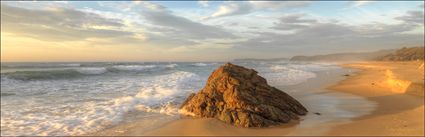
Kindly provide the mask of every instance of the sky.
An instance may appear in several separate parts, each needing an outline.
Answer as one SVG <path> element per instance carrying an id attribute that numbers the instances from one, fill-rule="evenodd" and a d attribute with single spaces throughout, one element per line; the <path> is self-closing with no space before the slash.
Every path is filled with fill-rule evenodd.
<path id="1" fill-rule="evenodd" d="M 312 55 L 345 52 L 362 52 L 424 45 L 424 1 L 270 1 L 186 1 L 182 2 L 168 1 L 53 1 L 1 1 L 1 62 L 50 62 L 83 61 L 228 61 L 238 58 L 270 58 L 291 57 L 297 55 Z"/>

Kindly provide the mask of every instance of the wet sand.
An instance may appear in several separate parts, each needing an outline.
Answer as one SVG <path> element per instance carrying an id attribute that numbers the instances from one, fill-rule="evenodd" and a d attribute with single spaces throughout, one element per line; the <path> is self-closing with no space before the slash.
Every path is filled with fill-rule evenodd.
<path id="1" fill-rule="evenodd" d="M 371 62 L 357 63 L 344 65 L 344 67 L 355 68 L 361 70 L 351 76 L 347 79 L 340 82 L 336 85 L 329 88 L 330 89 L 365 97 L 369 100 L 378 103 L 377 108 L 370 114 L 355 118 L 350 123 L 336 126 L 327 134 L 332 135 L 389 135 L 396 136 L 403 135 L 424 136 L 424 100 L 423 96 L 424 90 L 424 68 L 419 66 L 424 62 L 413 62 Z M 389 72 L 393 74 L 393 76 L 388 76 Z"/>
<path id="2" fill-rule="evenodd" d="M 340 69 L 317 72 L 317 77 L 300 84 L 291 86 L 275 86 L 289 94 L 301 102 L 309 111 L 308 115 L 301 117 L 300 121 L 295 121 L 279 126 L 267 128 L 242 128 L 229 125 L 214 119 L 203 119 L 184 117 L 178 118 L 164 122 L 164 121 L 158 126 L 147 130 L 143 121 L 137 121 L 126 124 L 122 124 L 90 135 L 123 135 L 127 136 L 138 135 L 161 136 L 168 135 L 181 136 L 188 135 L 219 136 L 223 135 L 238 136 L 248 136 L 269 135 L 273 136 L 290 135 L 334 135 L 338 136 L 343 135 L 424 135 L 424 109 L 423 94 L 420 97 L 421 83 L 423 92 L 423 68 L 418 70 L 418 62 L 400 63 L 385 63 L 369 62 L 367 63 L 357 63 L 342 65 L 347 69 Z M 387 70 L 391 70 L 391 75 L 389 75 Z M 348 73 L 350 76 L 343 76 Z M 402 85 L 408 83 L 408 86 Z M 413 88 L 409 85 L 414 85 Z"/>

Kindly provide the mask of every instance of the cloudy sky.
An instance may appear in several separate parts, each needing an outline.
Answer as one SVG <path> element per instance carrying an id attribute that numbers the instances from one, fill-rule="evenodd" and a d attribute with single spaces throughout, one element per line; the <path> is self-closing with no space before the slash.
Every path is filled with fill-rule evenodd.
<path id="1" fill-rule="evenodd" d="M 398 2 L 338 1 L 329 2 L 323 1 L 314 2 L 302 1 L 288 1 L 284 2 L 274 1 L 189 1 L 183 2 L 161 1 L 155 2 L 129 1 L 121 2 L 97 1 L 81 2 L 74 1 L 48 2 L 23 2 L 15 1 L 5 2 L 1 1 L 1 61 L 226 61 L 238 58 L 270 58 L 343 52 L 358 52 L 414 46 L 423 46 L 424 40 L 424 1 Z"/>

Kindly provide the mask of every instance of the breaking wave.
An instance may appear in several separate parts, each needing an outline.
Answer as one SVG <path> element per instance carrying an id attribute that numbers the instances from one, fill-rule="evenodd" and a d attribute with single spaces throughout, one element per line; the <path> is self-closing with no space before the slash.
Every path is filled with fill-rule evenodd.
<path id="1" fill-rule="evenodd" d="M 90 99 L 84 103 L 60 104 L 45 106 L 40 106 L 30 109 L 24 108 L 17 111 L 2 111 L 1 124 L 5 130 L 1 135 L 81 135 L 89 132 L 96 131 L 115 124 L 123 120 L 124 116 L 131 111 L 140 111 L 164 114 L 169 115 L 174 115 L 178 113 L 178 106 L 185 98 L 189 94 L 196 91 L 196 87 L 198 87 L 200 82 L 199 76 L 193 73 L 182 71 L 178 71 L 170 74 L 156 76 L 149 80 L 144 82 L 139 92 L 133 95 L 126 95 L 109 100 L 97 101 L 90 101 Z M 2 94 L 2 96 L 7 94 Z"/>
<path id="2" fill-rule="evenodd" d="M 117 66 L 112 66 L 111 68 L 123 71 L 143 71 L 152 69 L 158 67 L 155 65 L 115 65 Z"/>
<path id="3" fill-rule="evenodd" d="M 195 63 L 190 65 L 193 65 L 191 66 L 203 67 L 209 65 L 205 63 Z"/>
<path id="4" fill-rule="evenodd" d="M 274 85 L 293 85 L 301 83 L 311 78 L 317 77 L 316 76 L 316 74 L 312 72 L 308 71 L 304 71 L 302 70 L 296 69 L 281 65 L 271 65 L 269 69 L 271 70 L 267 71 L 266 71 L 263 73 L 260 72 L 260 75 L 262 75 L 266 78 L 268 82 Z"/>
<path id="5" fill-rule="evenodd" d="M 40 71 L 20 71 L 5 73 L 2 74 L 3 77 L 3 75 L 10 79 L 23 80 L 38 80 L 57 79 L 62 79 L 75 78 L 79 77 L 84 76 L 84 73 L 80 73 L 79 71 L 71 69 L 66 69 L 68 70 L 60 70 Z"/>
<path id="6" fill-rule="evenodd" d="M 140 116 L 151 115 L 165 115 L 176 116 L 180 113 L 178 107 L 188 95 L 201 89 L 216 64 L 208 62 L 200 63 L 144 63 L 103 63 L 81 63 L 81 65 L 69 65 L 65 67 L 56 67 L 45 69 L 22 68 L 10 69 L 1 73 L 2 89 L 1 95 L 2 99 L 1 135 L 64 135 L 83 135 L 89 132 L 101 130 L 115 124 L 126 121 L 129 115 L 136 114 Z M 261 62 L 257 64 L 253 63 L 243 64 L 249 68 L 254 68 L 273 85 L 283 84 L 288 85 L 296 84 L 316 76 L 313 72 L 332 68 L 332 65 L 320 64 L 301 64 L 265 63 Z M 34 80 L 24 82 L 20 80 Z M 143 75 L 133 75 L 139 73 Z"/>
<path id="7" fill-rule="evenodd" d="M 128 72 L 135 72 L 139 73 L 155 71 L 159 71 L 165 69 L 171 69 L 177 66 L 177 64 L 170 64 L 168 65 L 164 65 L 160 66 L 154 65 L 118 65 L 102 67 L 85 67 L 67 68 L 61 69 L 39 70 L 19 71 L 2 73 L 2 75 L 10 79 L 21 80 L 27 81 L 28 80 L 41 80 L 60 79 L 79 78 L 77 77 L 87 76 L 100 75 L 105 73 Z"/>

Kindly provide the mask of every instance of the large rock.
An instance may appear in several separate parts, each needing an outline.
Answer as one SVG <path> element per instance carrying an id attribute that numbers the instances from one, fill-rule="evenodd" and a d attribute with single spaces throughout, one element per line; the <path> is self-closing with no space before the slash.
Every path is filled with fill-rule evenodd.
<path id="1" fill-rule="evenodd" d="M 298 119 L 298 115 L 305 115 L 308 111 L 298 101 L 282 91 L 278 89 L 268 85 L 266 80 L 257 74 L 258 73 L 254 70 L 228 63 L 223 66 L 221 66 L 212 73 L 203 89 L 196 94 L 191 94 L 182 105 L 180 110 L 185 114 L 197 117 L 216 118 L 220 120 L 237 126 L 248 127 L 265 127 L 288 122 L 292 119 Z"/>

